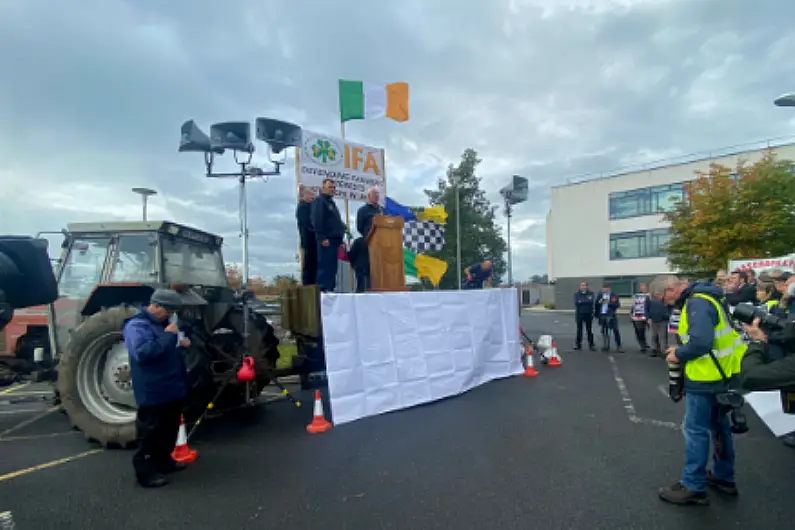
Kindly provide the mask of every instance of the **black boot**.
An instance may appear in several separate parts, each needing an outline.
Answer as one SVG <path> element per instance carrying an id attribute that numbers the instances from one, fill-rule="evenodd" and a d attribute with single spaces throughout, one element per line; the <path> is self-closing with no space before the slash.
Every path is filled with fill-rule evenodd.
<path id="1" fill-rule="evenodd" d="M 688 489 L 679 482 L 672 485 L 658 489 L 658 494 L 661 499 L 672 504 L 683 505 L 708 505 L 709 501 L 705 492 L 695 492 Z"/>
<path id="2" fill-rule="evenodd" d="M 142 487 L 147 488 L 156 488 L 164 486 L 170 483 L 168 479 L 164 474 L 156 473 L 152 475 L 147 477 L 139 477 L 138 482 Z"/>

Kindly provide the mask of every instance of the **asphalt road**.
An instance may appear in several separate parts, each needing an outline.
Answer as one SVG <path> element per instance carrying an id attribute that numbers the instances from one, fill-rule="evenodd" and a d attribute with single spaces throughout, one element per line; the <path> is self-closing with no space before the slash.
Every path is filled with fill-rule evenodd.
<path id="1" fill-rule="evenodd" d="M 730 500 L 713 493 L 711 507 L 674 507 L 660 502 L 656 489 L 677 479 L 683 462 L 683 439 L 677 428 L 684 410 L 661 394 L 667 377 L 664 361 L 640 355 L 626 321 L 627 353 L 609 356 L 601 352 L 572 352 L 574 328 L 570 313 L 540 312 L 523 315 L 524 330 L 533 337 L 546 332 L 556 337 L 565 364 L 559 368 L 540 367 L 541 376 L 532 379 L 517 377 L 490 383 L 458 397 L 345 425 L 312 437 L 304 430 L 312 415 L 311 405 L 298 409 L 285 400 L 209 422 L 191 445 L 199 451 L 199 460 L 162 490 L 142 490 L 134 484 L 128 451 L 103 451 L 50 467 L 13 476 L 9 473 L 92 449 L 58 411 L 0 437 L 0 512 L 11 510 L 18 529 L 101 529 L 123 530 L 143 528 L 241 529 L 270 527 L 297 530 L 548 528 L 595 530 L 696 528 L 706 530 L 785 528 L 795 519 L 791 493 L 795 482 L 795 451 L 779 443 L 754 416 L 751 420 L 752 432 L 737 439 L 740 498 Z M 12 410 L 45 411 L 46 404 L 1 405 L 6 395 L 0 395 L 0 433 L 37 414 Z"/>

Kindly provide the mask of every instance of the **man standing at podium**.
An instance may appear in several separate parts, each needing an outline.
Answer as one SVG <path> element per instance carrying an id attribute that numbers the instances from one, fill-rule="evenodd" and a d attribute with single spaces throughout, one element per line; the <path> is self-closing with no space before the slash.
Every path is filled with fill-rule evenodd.
<path id="1" fill-rule="evenodd" d="M 349 255 L 356 275 L 356 292 L 361 293 L 366 292 L 370 287 L 370 268 L 369 255 L 366 239 L 371 230 L 373 221 L 375 216 L 384 213 L 384 210 L 379 203 L 380 195 L 377 187 L 373 187 L 368 190 L 367 197 L 367 203 L 360 207 L 357 213 L 357 229 L 361 236 L 354 241 Z"/>
<path id="2" fill-rule="evenodd" d="M 345 227 L 334 199 L 336 188 L 335 182 L 331 178 L 327 178 L 322 181 L 321 193 L 313 200 L 311 208 L 311 218 L 317 242 L 318 254 L 318 260 L 317 283 L 322 292 L 333 292 L 336 286 L 336 279 L 338 268 L 338 252 L 343 243 L 343 239 L 345 232 Z"/>
<path id="3" fill-rule="evenodd" d="M 299 202 L 297 206 L 296 213 L 297 226 L 299 234 L 300 246 L 302 253 L 302 260 L 301 281 L 302 285 L 312 285 L 316 284 L 317 276 L 317 243 L 311 219 L 311 205 L 314 199 L 314 193 L 311 188 L 301 185 L 299 188 Z"/>

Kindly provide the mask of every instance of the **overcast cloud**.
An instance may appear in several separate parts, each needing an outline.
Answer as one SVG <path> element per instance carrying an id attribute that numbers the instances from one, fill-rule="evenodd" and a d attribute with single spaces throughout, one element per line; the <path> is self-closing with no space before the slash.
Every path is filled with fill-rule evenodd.
<path id="1" fill-rule="evenodd" d="M 407 205 L 426 204 L 422 189 L 433 186 L 449 162 L 456 163 L 465 147 L 474 147 L 483 159 L 481 175 L 491 196 L 516 173 L 531 179 L 531 202 L 517 207 L 513 232 L 515 277 L 520 280 L 545 270 L 545 220 L 550 186 L 578 174 L 723 146 L 795 134 L 795 114 L 772 106 L 772 98 L 795 89 L 795 3 L 778 0 L 531 0 L 366 2 L 353 0 L 326 2 L 171 0 L 80 0 L 5 0 L 0 3 L 0 230 L 9 234 L 56 230 L 73 221 L 139 218 L 141 206 L 132 186 L 151 186 L 160 192 L 150 203 L 150 216 L 183 222 L 224 236 L 227 261 L 240 260 L 235 183 L 203 179 L 200 157 L 176 154 L 181 122 L 192 117 L 205 127 L 214 122 L 267 116 L 293 121 L 315 131 L 338 133 L 337 79 L 344 78 L 376 82 L 407 81 L 411 90 L 411 120 L 403 125 L 388 120 L 350 123 L 348 139 L 386 149 L 389 195 Z M 282 176 L 250 184 L 252 272 L 266 276 L 297 272 L 294 169 L 290 163 Z"/>

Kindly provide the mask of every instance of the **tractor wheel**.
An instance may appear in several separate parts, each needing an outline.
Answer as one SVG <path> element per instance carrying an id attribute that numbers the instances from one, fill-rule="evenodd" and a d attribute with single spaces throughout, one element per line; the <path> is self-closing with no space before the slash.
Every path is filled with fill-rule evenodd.
<path id="1" fill-rule="evenodd" d="M 122 328 L 125 320 L 134 314 L 136 310 L 128 306 L 120 306 L 103 310 L 91 316 L 74 330 L 59 363 L 57 389 L 64 409 L 74 427 L 82 431 L 89 440 L 95 441 L 105 447 L 127 447 L 136 441 L 135 421 L 137 408 L 133 392 L 129 364 L 128 352 L 122 340 Z"/>

